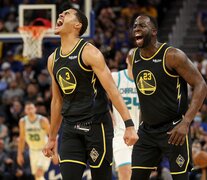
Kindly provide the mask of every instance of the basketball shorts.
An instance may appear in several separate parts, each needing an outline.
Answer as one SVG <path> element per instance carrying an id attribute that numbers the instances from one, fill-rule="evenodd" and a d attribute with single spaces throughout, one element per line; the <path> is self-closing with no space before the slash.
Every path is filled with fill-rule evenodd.
<path id="1" fill-rule="evenodd" d="M 123 138 L 125 130 L 123 129 L 116 129 L 116 132 L 114 133 L 113 144 L 113 152 L 115 164 L 116 169 L 117 168 L 126 165 L 131 165 L 131 161 L 132 149 L 133 146 L 127 146 L 125 143 Z"/>
<path id="2" fill-rule="evenodd" d="M 161 160 L 163 156 L 167 157 L 169 161 L 171 174 L 179 174 L 186 173 L 191 167 L 191 148 L 190 135 L 187 135 L 186 138 L 185 142 L 182 146 L 178 145 L 178 146 L 170 144 L 168 144 L 169 137 L 171 136 L 166 133 L 169 131 L 174 127 L 173 123 L 167 124 L 161 127 L 155 129 L 146 125 L 143 122 L 140 126 L 138 131 L 139 139 L 135 145 L 134 146 L 132 154 L 132 169 L 156 169 Z"/>
<path id="3" fill-rule="evenodd" d="M 30 159 L 31 170 L 33 175 L 36 174 L 37 169 L 41 168 L 45 172 L 47 171 L 50 165 L 51 161 L 51 159 L 47 157 L 44 156 L 42 152 L 42 150 L 34 150 L 30 149 L 29 151 Z"/>
<path id="4" fill-rule="evenodd" d="M 60 148 L 60 163 L 65 163 L 65 162 L 82 164 L 82 165 L 86 166 L 87 162 L 91 168 L 99 168 L 105 158 L 111 166 L 112 164 L 112 147 L 113 131 L 113 127 L 111 117 L 108 112 L 95 117 L 96 119 L 91 124 L 83 125 L 81 123 L 77 123 L 77 125 L 71 125 L 64 123 L 63 128 L 61 141 Z"/>

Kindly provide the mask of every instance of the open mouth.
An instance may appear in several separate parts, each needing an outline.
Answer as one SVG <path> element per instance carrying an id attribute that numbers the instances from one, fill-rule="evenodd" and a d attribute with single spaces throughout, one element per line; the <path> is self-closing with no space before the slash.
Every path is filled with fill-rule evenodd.
<path id="1" fill-rule="evenodd" d="M 138 41 L 142 40 L 143 38 L 143 36 L 141 35 L 135 35 L 135 39 Z"/>
<path id="2" fill-rule="evenodd" d="M 137 44 L 141 45 L 143 42 L 144 36 L 143 36 L 140 34 L 135 34 L 135 39 Z"/>
<path id="3" fill-rule="evenodd" d="M 63 25 L 63 21 L 59 19 L 58 20 L 56 24 L 56 27 L 61 27 Z"/>

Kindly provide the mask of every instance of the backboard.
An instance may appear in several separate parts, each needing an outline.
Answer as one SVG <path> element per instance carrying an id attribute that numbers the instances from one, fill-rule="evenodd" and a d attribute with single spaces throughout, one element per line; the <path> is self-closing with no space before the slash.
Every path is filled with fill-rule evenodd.
<path id="1" fill-rule="evenodd" d="M 48 41 L 53 40 L 59 40 L 59 36 L 53 34 L 58 14 L 57 15 L 57 11 L 56 4 L 20 4 L 18 8 L 18 19 L 19 27 L 26 26 L 28 25 L 36 19 L 39 18 L 43 18 L 47 20 L 50 24 L 51 26 L 47 32 L 44 37 L 44 40 Z M 84 1 L 83 7 L 82 9 L 87 17 L 89 21 L 89 24 L 87 29 L 83 36 L 83 37 L 88 38 L 92 37 L 94 32 L 94 15 L 92 9 L 92 1 L 90 0 L 86 0 L 88 1 Z M 0 41 L 7 42 L 16 42 L 23 41 L 19 32 L 15 32 L 9 33 L 10 32 L 6 33 L 0 33 Z M 79 4 L 75 4 L 75 8 L 79 8 Z"/>

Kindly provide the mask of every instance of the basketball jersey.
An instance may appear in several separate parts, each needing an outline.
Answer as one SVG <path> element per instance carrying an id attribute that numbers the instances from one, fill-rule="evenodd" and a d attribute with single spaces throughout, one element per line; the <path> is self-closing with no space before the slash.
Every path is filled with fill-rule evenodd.
<path id="1" fill-rule="evenodd" d="M 29 118 L 28 116 L 24 116 L 23 121 L 24 119 L 25 125 L 25 129 L 26 141 L 28 145 L 31 150 L 42 150 L 46 143 L 48 138 L 46 131 L 41 127 L 41 123 L 42 116 L 38 114 L 36 116 L 36 120 L 32 122 Z"/>
<path id="2" fill-rule="evenodd" d="M 167 68 L 165 64 L 165 56 L 167 51 L 170 47 L 164 43 L 160 47 L 154 55 L 149 58 L 145 58 L 140 55 L 140 51 L 137 47 L 134 52 L 133 59 L 133 74 L 139 96 L 142 119 L 146 124 L 153 126 L 172 122 L 174 120 L 182 118 L 182 115 L 184 115 L 187 109 L 188 104 L 187 99 L 187 84 L 183 78 L 178 75 L 176 71 L 172 71 Z"/>
<path id="3" fill-rule="evenodd" d="M 139 121 L 139 108 L 140 106 L 136 88 L 135 84 L 133 80 L 129 78 L 128 74 L 127 69 L 116 72 L 114 72 L 113 71 L 112 76 L 116 84 L 119 91 L 122 96 L 129 111 L 132 119 L 134 123 L 136 131 L 138 129 Z M 125 126 L 123 121 L 119 113 L 116 109 L 117 108 L 113 107 L 113 112 L 115 119 L 115 128 L 118 128 L 125 129 Z"/>
<path id="4" fill-rule="evenodd" d="M 96 84 L 97 94 L 95 98 L 95 101 L 94 114 L 98 115 L 99 114 L 105 113 L 105 112 L 109 111 L 110 107 L 109 103 L 110 105 L 110 103 L 105 91 L 105 90 L 102 86 L 98 78 L 96 78 Z"/>
<path id="5" fill-rule="evenodd" d="M 81 38 L 71 52 L 66 55 L 61 55 L 61 47 L 56 49 L 54 55 L 54 61 L 53 70 L 54 76 L 63 97 L 62 114 L 67 123 L 71 124 L 89 119 L 93 120 L 92 118 L 95 113 L 100 113 L 106 111 L 107 107 L 107 103 L 104 98 L 106 96 L 105 92 L 103 88 L 100 84 L 96 76 L 91 67 L 87 66 L 83 63 L 82 57 L 81 57 L 83 49 L 87 43 L 87 42 L 82 39 Z M 97 108 L 101 106 L 103 108 Z"/>

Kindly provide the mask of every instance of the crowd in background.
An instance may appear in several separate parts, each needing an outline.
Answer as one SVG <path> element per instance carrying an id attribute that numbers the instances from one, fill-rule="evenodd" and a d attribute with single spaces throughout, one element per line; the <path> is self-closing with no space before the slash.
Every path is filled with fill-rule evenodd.
<path id="1" fill-rule="evenodd" d="M 19 119 L 24 115 L 24 103 L 27 101 L 32 101 L 36 103 L 37 109 L 37 113 L 50 117 L 50 111 L 51 89 L 50 90 L 51 81 L 46 68 L 47 60 L 48 56 L 54 51 L 55 47 L 59 45 L 59 42 L 50 42 L 44 43 L 43 50 L 44 53 L 42 59 L 28 59 L 22 56 L 22 43 L 6 43 L 0 42 L 0 175 L 4 173 L 8 178 L 30 176 L 29 164 L 25 165 L 24 169 L 19 168 L 16 162 L 15 155 L 17 148 L 18 137 L 19 133 L 18 124 Z M 88 40 L 103 52 L 107 63 L 112 72 L 126 68 L 125 59 L 127 53 L 131 48 L 135 46 L 131 32 L 134 19 L 137 15 L 142 13 L 150 15 L 157 19 L 159 26 L 165 26 L 162 23 L 162 18 L 168 9 L 173 8 L 167 0 L 116 0 L 112 1 L 108 0 L 93 0 L 93 7 L 96 16 L 95 25 L 95 33 L 93 38 Z M 16 32 L 18 29 L 18 4 L 27 4 L 34 3 L 39 4 L 52 3 L 56 3 L 57 7 L 57 12 L 63 0 L 2 0 L 0 3 L 0 32 Z M 196 116 L 191 126 L 191 132 L 194 146 L 199 144 L 199 148 L 207 152 L 207 98 L 202 107 Z M 199 13 L 198 18 L 198 26 L 203 36 L 203 40 L 198 51 L 199 52 L 192 60 L 207 81 L 207 61 L 204 54 L 207 53 L 207 9 L 206 12 Z M 82 0 L 70 0 L 74 3 L 78 2 L 81 6 Z M 189 100 L 191 97 L 193 89 L 189 89 Z M 193 173 L 193 178 L 200 175 L 199 173 Z M 163 167 L 169 167 L 163 163 Z M 11 177 L 7 174 L 13 174 L 13 177 Z M 153 176 L 158 176 L 158 172 Z"/>

